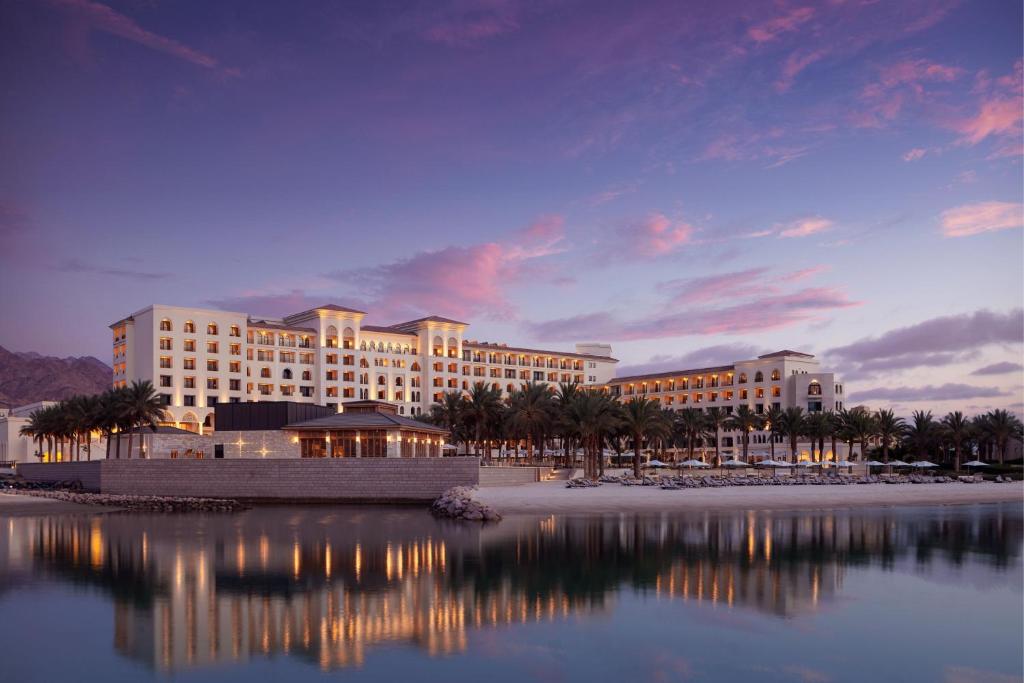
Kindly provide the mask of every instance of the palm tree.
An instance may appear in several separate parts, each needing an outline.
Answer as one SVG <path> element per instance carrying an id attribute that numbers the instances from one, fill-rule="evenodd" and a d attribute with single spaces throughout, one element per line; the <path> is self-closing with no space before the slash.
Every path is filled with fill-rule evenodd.
<path id="1" fill-rule="evenodd" d="M 618 428 L 621 423 L 622 408 L 619 404 L 605 395 L 590 391 L 581 391 L 567 407 L 565 419 L 580 439 L 585 451 L 584 470 L 584 478 L 596 479 L 598 468 L 598 461 L 601 457 L 601 450 L 604 439 Z"/>
<path id="2" fill-rule="evenodd" d="M 752 430 L 759 429 L 762 424 L 762 417 L 754 412 L 748 405 L 740 405 L 730 416 L 726 423 L 729 429 L 738 430 L 741 432 L 742 447 L 743 460 L 746 462 L 748 454 L 749 444 L 749 435 Z"/>
<path id="3" fill-rule="evenodd" d="M 887 409 L 877 411 L 875 418 L 876 435 L 879 437 L 883 462 L 889 463 L 889 450 L 906 428 L 905 421 L 901 418 L 896 416 L 894 411 Z"/>
<path id="4" fill-rule="evenodd" d="M 909 451 L 917 458 L 926 459 L 934 446 L 938 435 L 937 426 L 930 411 L 923 411 L 917 410 L 912 414 L 911 423 L 904 428 L 904 441 Z"/>
<path id="5" fill-rule="evenodd" d="M 546 384 L 528 382 L 521 389 L 508 398 L 508 411 L 509 425 L 515 433 L 525 433 L 526 437 L 528 458 L 533 459 L 533 436 L 552 423 L 553 415 L 552 392 Z M 543 439 L 540 447 L 543 452 Z"/>
<path id="6" fill-rule="evenodd" d="M 688 458 L 692 460 L 694 457 L 694 440 L 702 438 L 706 431 L 709 425 L 707 418 L 700 410 L 691 407 L 678 412 L 675 418 L 675 424 L 679 432 L 686 441 L 688 449 Z"/>
<path id="7" fill-rule="evenodd" d="M 719 451 L 720 435 L 720 431 L 727 419 L 727 414 L 718 406 L 707 408 L 705 415 L 709 436 L 713 431 L 714 437 L 714 451 L 715 467 L 720 466 L 721 460 Z"/>
<path id="8" fill-rule="evenodd" d="M 948 413 L 941 421 L 945 433 L 952 443 L 954 448 L 954 470 L 959 473 L 960 469 L 962 447 L 964 440 L 968 438 L 971 428 L 971 422 L 964 415 L 961 411 L 955 411 Z"/>
<path id="9" fill-rule="evenodd" d="M 803 435 L 805 430 L 805 417 L 802 408 L 798 407 L 790 407 L 785 409 L 782 413 L 773 423 L 773 430 L 776 426 L 781 434 L 785 435 L 789 440 L 790 450 L 792 462 L 796 463 L 799 437 Z"/>
<path id="10" fill-rule="evenodd" d="M 566 467 L 570 460 L 570 451 L 574 451 L 573 444 L 574 433 L 565 418 L 569 406 L 581 392 L 579 384 L 575 382 L 571 383 L 564 382 L 559 384 L 553 398 L 556 419 L 556 423 L 561 433 L 563 451 Z"/>
<path id="11" fill-rule="evenodd" d="M 159 422 L 165 418 L 165 412 L 160 399 L 152 384 L 148 381 L 140 381 L 136 380 L 127 388 L 122 397 L 125 424 L 128 430 L 128 460 L 132 455 L 134 430 L 146 427 L 155 432 Z"/>
<path id="12" fill-rule="evenodd" d="M 482 449 L 484 436 L 495 421 L 501 408 L 500 392 L 481 382 L 475 382 L 471 389 L 465 403 L 465 415 L 468 422 L 473 428 L 475 436 L 475 446 L 478 456 Z M 487 450 L 486 459 L 490 461 L 490 449 Z"/>
<path id="13" fill-rule="evenodd" d="M 657 434 L 664 433 L 665 425 L 661 415 L 658 402 L 653 401 L 644 397 L 633 397 L 623 405 L 622 417 L 623 427 L 632 436 L 634 448 L 633 465 L 633 473 L 635 478 L 641 478 L 641 458 L 640 451 L 643 439 Z"/>
<path id="14" fill-rule="evenodd" d="M 815 462 L 824 462 L 824 443 L 827 436 L 836 433 L 834 426 L 834 417 L 827 412 L 815 411 L 807 414 L 803 420 L 803 432 L 809 439 L 811 443 L 811 454 L 810 461 Z M 815 446 L 817 446 L 817 457 L 815 457 Z M 834 449 L 833 456 L 838 461 Z"/>
<path id="15" fill-rule="evenodd" d="M 45 413 L 45 409 L 41 409 L 32 412 L 29 416 L 27 422 L 19 430 L 20 435 L 28 437 L 38 443 L 38 451 L 37 456 L 41 458 L 43 454 L 43 442 L 46 436 Z"/>
<path id="16" fill-rule="evenodd" d="M 867 454 L 868 442 L 876 434 L 876 427 L 873 414 L 862 406 L 858 406 L 847 412 L 847 426 L 851 432 L 851 436 L 860 442 L 861 448 L 860 456 L 862 460 L 867 460 Z M 852 460 L 852 452 L 850 456 Z"/>
<path id="17" fill-rule="evenodd" d="M 776 437 L 784 434 L 779 423 L 784 412 L 781 408 L 773 406 L 765 413 L 765 428 L 769 430 L 770 446 L 770 458 L 775 461 L 775 447 Z"/>
<path id="18" fill-rule="evenodd" d="M 1004 464 L 1008 443 L 1021 429 L 1021 421 L 1014 415 L 1005 409 L 996 409 L 986 414 L 986 428 L 997 449 L 999 464 Z"/>
<path id="19" fill-rule="evenodd" d="M 464 420 L 465 400 L 461 392 L 457 391 L 448 391 L 443 394 L 440 402 L 434 403 L 431 407 L 430 419 L 433 423 L 444 427 L 449 433 L 453 443 L 456 447 L 456 454 Z"/>

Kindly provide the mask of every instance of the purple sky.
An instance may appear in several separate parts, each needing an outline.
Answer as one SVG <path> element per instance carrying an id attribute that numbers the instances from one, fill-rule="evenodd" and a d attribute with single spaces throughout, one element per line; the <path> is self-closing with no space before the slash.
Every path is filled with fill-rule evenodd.
<path id="1" fill-rule="evenodd" d="M 444 2 L 299 3 L 42 0 L 0 6 L 0 155 L 0 346 L 60 355 L 92 354 L 109 361 L 109 322 L 150 303 L 209 306 L 275 316 L 331 301 L 364 308 L 377 325 L 429 313 L 469 320 L 471 338 L 569 349 L 574 341 L 610 341 L 624 371 L 726 361 L 781 347 L 810 351 L 846 373 L 853 398 L 878 406 L 1021 410 L 1024 276 L 1022 234 L 1022 10 L 1020 2 L 706 2 Z"/>

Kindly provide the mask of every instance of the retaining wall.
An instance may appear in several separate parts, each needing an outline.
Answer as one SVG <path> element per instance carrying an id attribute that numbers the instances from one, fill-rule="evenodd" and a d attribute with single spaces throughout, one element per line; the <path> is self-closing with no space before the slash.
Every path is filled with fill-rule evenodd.
<path id="1" fill-rule="evenodd" d="M 221 498 L 255 501 L 298 502 L 410 502 L 431 501 L 451 486 L 476 486 L 480 480 L 479 458 L 474 457 L 407 459 L 387 458 L 288 459 L 128 460 L 107 460 L 81 463 L 25 464 L 18 471 L 27 481 L 46 482 L 81 480 L 84 489 L 101 493 Z"/>
<path id="2" fill-rule="evenodd" d="M 549 472 L 551 468 L 533 467 L 520 467 L 480 467 L 479 483 L 480 487 L 519 485 L 541 481 L 545 472 Z"/>

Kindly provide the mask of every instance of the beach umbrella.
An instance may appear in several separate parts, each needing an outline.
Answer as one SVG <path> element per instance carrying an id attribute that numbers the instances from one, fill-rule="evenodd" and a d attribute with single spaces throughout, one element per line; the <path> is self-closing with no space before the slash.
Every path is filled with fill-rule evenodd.
<path id="1" fill-rule="evenodd" d="M 892 460 L 886 464 L 891 467 L 904 467 L 909 466 L 909 463 L 899 460 Z"/>
<path id="2" fill-rule="evenodd" d="M 746 467 L 750 465 L 745 462 L 738 459 L 732 458 L 734 459 L 727 460 L 722 463 L 722 466 L 727 467 Z"/>
<path id="3" fill-rule="evenodd" d="M 690 468 L 703 468 L 710 467 L 710 465 L 702 461 L 695 459 L 690 459 L 677 463 L 681 466 L 684 466 Z"/>
<path id="4" fill-rule="evenodd" d="M 661 468 L 670 466 L 668 464 L 657 459 L 651 459 L 647 464 L 648 467 L 657 468 Z"/>
<path id="5" fill-rule="evenodd" d="M 934 463 L 927 461 L 917 461 L 909 464 L 910 467 L 919 468 L 929 468 L 938 467 L 938 465 Z"/>
<path id="6" fill-rule="evenodd" d="M 822 464 L 813 461 L 807 460 L 803 460 L 796 463 L 796 467 L 802 467 L 807 468 L 820 466 Z"/>
<path id="7" fill-rule="evenodd" d="M 874 467 L 885 466 L 888 464 L 883 462 L 875 460 L 871 460 L 866 462 L 865 461 L 865 465 L 869 467 Z"/>
<path id="8" fill-rule="evenodd" d="M 847 460 L 843 460 L 836 463 L 835 464 L 836 467 L 852 467 L 856 464 L 852 462 Z"/>
<path id="9" fill-rule="evenodd" d="M 978 460 L 974 460 L 969 462 L 963 463 L 963 467 L 986 467 L 989 465 L 986 463 Z"/>

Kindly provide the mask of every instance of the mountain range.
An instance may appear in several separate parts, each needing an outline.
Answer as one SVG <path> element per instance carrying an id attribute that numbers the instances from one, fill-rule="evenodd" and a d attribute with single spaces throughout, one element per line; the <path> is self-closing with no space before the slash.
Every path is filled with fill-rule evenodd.
<path id="1" fill-rule="evenodd" d="M 61 400 L 77 394 L 93 394 L 102 392 L 110 388 L 112 380 L 112 368 L 96 358 L 91 356 L 61 358 L 43 355 L 33 352 L 16 352 L 0 347 L 0 407 L 15 407 L 42 400 Z"/>

